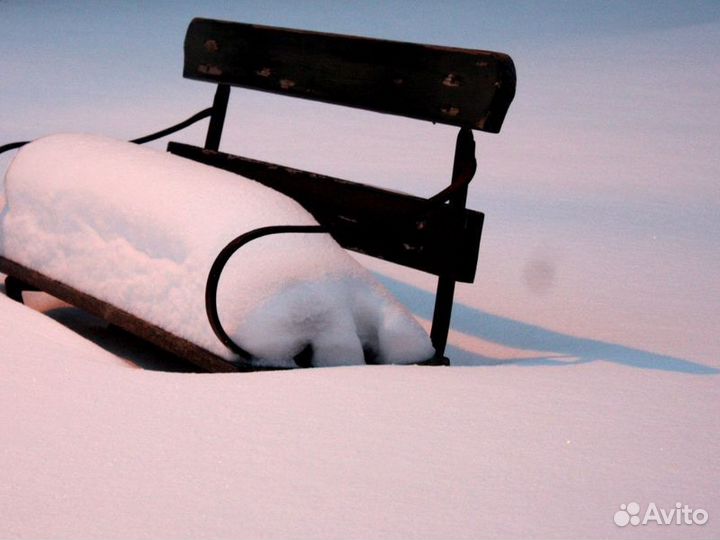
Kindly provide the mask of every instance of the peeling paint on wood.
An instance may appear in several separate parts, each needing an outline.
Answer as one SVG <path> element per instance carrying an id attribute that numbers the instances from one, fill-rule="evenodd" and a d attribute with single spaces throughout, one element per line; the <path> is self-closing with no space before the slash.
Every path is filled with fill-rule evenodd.
<path id="1" fill-rule="evenodd" d="M 449 116 L 450 117 L 456 117 L 460 113 L 460 109 L 458 107 L 452 106 L 447 106 L 442 108 L 441 107 L 441 112 L 445 115 Z"/>
<path id="2" fill-rule="evenodd" d="M 200 73 L 205 74 L 213 76 L 220 76 L 224 73 L 218 66 L 205 64 L 200 64 L 196 70 Z"/>
<path id="3" fill-rule="evenodd" d="M 445 87 L 455 88 L 459 87 L 461 84 L 460 78 L 456 74 L 450 73 L 445 78 L 442 83 Z"/>

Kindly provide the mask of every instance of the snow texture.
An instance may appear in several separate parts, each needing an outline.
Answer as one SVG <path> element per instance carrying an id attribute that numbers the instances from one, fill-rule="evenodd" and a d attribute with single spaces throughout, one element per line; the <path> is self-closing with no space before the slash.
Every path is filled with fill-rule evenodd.
<path id="1" fill-rule="evenodd" d="M 317 3 L 259 2 L 230 3 L 205 0 L 200 14 L 196 2 L 114 3 L 87 3 L 81 11 L 72 2 L 38 3 L 4 1 L 0 21 L 4 49 L 0 141 L 26 140 L 68 129 L 133 138 L 173 123 L 212 102 L 213 86 L 179 79 L 179 50 L 188 21 L 197 16 L 510 52 L 518 69 L 518 92 L 500 136 L 476 133 L 479 170 L 469 192 L 468 206 L 487 213 L 476 283 L 458 285 L 448 349 L 452 368 L 373 366 L 263 373 L 197 375 L 130 368 L 163 359 L 157 351 L 93 322 L 81 325 L 83 314 L 36 293 L 26 295 L 30 308 L 0 299 L 0 538 L 119 538 L 578 539 L 720 539 L 720 414 L 720 248 L 720 20 L 718 3 L 644 2 L 595 3 L 423 2 L 354 3 L 355 9 L 317 10 Z M 221 148 L 260 159 L 427 196 L 446 186 L 457 129 L 234 88 Z M 360 256 L 364 265 L 382 274 L 381 282 L 419 318 L 431 318 L 435 281 L 431 276 Z M 631 502 L 672 511 L 678 502 L 708 511 L 706 525 L 615 525 L 614 515 Z M 207 126 L 201 123 L 173 139 L 193 144 L 204 139 Z M 704 24 L 681 27 L 692 16 Z M 0 156 L 3 171 L 13 153 Z"/>
<path id="2" fill-rule="evenodd" d="M 266 225 L 316 225 L 312 216 L 293 200 L 249 179 L 159 151 L 98 136 L 62 134 L 41 138 L 20 150 L 6 174 L 7 203 L 0 217 L 0 252 L 8 258 L 101 299 L 229 359 L 234 357 L 215 337 L 205 315 L 204 289 L 209 269 L 220 250 L 235 236 Z M 218 289 L 218 312 L 229 336 L 259 359 L 257 363 L 292 367 L 294 356 L 311 344 L 315 366 L 362 364 L 368 350 L 379 363 L 412 362 L 428 359 L 434 353 L 427 334 L 405 309 L 327 234 L 283 234 L 259 239 L 242 248 L 225 267 Z"/>
<path id="3" fill-rule="evenodd" d="M 379 538 L 718 538 L 717 461 L 713 456 L 720 428 L 716 407 L 720 394 L 716 379 L 600 362 L 557 368 L 516 365 L 470 368 L 375 366 L 244 374 L 179 374 L 134 369 L 49 318 L 0 296 L 0 326 L 14 331 L 1 333 L 0 427 L 4 436 L 0 457 L 0 538 Z M 644 526 L 620 528 L 613 523 L 613 514 L 630 501 L 672 509 L 677 501 L 708 511 L 711 520 L 704 526 Z"/>

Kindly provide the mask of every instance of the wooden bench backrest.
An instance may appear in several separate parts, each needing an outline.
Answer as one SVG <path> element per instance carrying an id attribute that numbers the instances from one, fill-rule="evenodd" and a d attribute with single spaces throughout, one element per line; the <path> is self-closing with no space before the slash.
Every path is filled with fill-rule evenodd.
<path id="1" fill-rule="evenodd" d="M 474 280 L 484 215 L 466 208 L 467 187 L 476 169 L 473 129 L 498 134 L 515 93 L 516 76 L 512 58 L 502 53 L 391 41 L 194 18 L 188 29 L 185 41 L 184 77 L 218 84 L 204 149 L 172 142 L 167 149 L 173 153 L 247 176 L 298 200 L 324 226 L 343 247 L 439 276 L 432 324 L 431 337 L 437 355 L 442 357 L 446 346 L 456 281 L 470 282 Z M 450 186 L 429 200 L 220 152 L 219 146 L 231 86 L 257 90 L 456 126 L 461 129 L 458 135 Z"/>
<path id="2" fill-rule="evenodd" d="M 515 72 L 513 63 L 509 56 L 499 53 L 303 31 L 205 19 L 193 19 L 186 34 L 184 72 L 186 78 L 225 84 L 408 117 L 495 133 L 499 132 L 515 91 Z"/>
<path id="3" fill-rule="evenodd" d="M 168 148 L 173 153 L 248 176 L 296 199 L 323 224 L 343 247 L 458 281 L 473 282 L 484 214 L 465 209 L 466 189 L 460 189 L 447 198 L 449 204 L 425 205 L 428 201 L 408 195 L 218 152 L 230 87 L 235 86 L 460 126 L 452 183 L 469 182 L 475 167 L 473 129 L 498 133 L 515 92 L 515 70 L 510 56 L 500 53 L 296 30 L 197 18 L 190 23 L 185 40 L 184 77 L 218 84 L 205 149 L 171 142 Z"/>

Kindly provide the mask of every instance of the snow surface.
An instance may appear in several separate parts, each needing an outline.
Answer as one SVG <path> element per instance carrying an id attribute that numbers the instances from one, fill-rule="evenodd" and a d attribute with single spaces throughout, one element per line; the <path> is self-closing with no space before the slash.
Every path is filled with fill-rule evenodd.
<path id="1" fill-rule="evenodd" d="M 0 216 L 0 252 L 10 259 L 96 297 L 227 358 L 235 358 L 212 332 L 204 310 L 205 281 L 215 258 L 234 237 L 257 228 L 274 225 L 317 225 L 312 216 L 293 200 L 254 181 L 164 152 L 98 136 L 63 134 L 41 138 L 22 148 L 8 169 L 6 181 L 7 203 Z M 364 364 L 364 350 L 374 351 L 378 363 L 415 362 L 432 358 L 433 350 L 427 334 L 406 310 L 328 235 L 321 234 L 284 234 L 255 241 L 242 249 L 225 268 L 218 289 L 218 312 L 229 335 L 266 365 L 295 366 L 293 357 L 311 344 L 313 366 Z"/>
<path id="2" fill-rule="evenodd" d="M 46 4 L 41 18 L 34 3 L 2 3 L 3 64 L 0 141 L 19 140 L 68 129 L 129 139 L 156 130 L 209 105 L 213 95 L 210 86 L 180 79 L 179 44 L 190 17 L 199 16 L 495 50 L 511 53 L 518 70 L 518 92 L 500 136 L 476 134 L 479 169 L 469 193 L 469 205 L 487 213 L 476 284 L 458 286 L 449 351 L 452 368 L 371 366 L 241 375 L 193 375 L 130 369 L 136 363 L 160 365 L 162 355 L 38 295 L 29 295 L 31 306 L 81 333 L 82 339 L 45 317 L 0 298 L 0 537 L 38 538 L 253 538 L 720 538 L 719 386 L 720 360 L 720 190 L 720 23 L 698 11 L 718 11 L 717 3 L 621 2 L 555 4 L 390 2 L 337 3 L 319 16 L 316 3 L 220 3 L 209 1 L 142 5 Z M 452 166 L 453 129 L 234 89 L 222 144 L 227 151 L 423 195 L 443 189 Z M 630 501 L 672 510 L 677 502 L 708 510 L 709 522 L 702 526 L 615 526 L 612 516 Z M 392 292 L 419 318 L 431 318 L 433 278 L 363 258 Z M 176 137 L 193 145 L 203 140 L 205 125 Z M 677 20 L 703 22 L 683 28 Z M 581 13 L 579 26 L 566 16 Z"/>
<path id="3" fill-rule="evenodd" d="M 716 380 L 664 371 L 649 372 L 599 361 L 564 370 L 516 365 L 487 368 L 452 368 L 373 366 L 227 375 L 177 374 L 134 369 L 48 318 L 0 296 L 0 326 L 15 329 L 0 334 L 3 355 L 0 425 L 4 441 L 0 451 L 0 537 L 67 538 L 612 538 L 710 538 L 718 533 L 717 462 L 708 461 L 708 448 L 715 449 L 720 422 L 715 410 L 720 397 Z M 678 501 L 708 510 L 711 521 L 703 527 L 683 528 L 650 525 L 629 531 L 617 528 L 611 521 L 620 504 L 635 500 L 671 508 Z"/>

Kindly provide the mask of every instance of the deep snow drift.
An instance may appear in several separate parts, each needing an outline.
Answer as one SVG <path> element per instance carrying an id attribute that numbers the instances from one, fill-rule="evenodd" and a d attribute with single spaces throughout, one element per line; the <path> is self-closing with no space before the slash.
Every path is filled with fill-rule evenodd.
<path id="1" fill-rule="evenodd" d="M 0 536 L 26 538 L 701 538 L 717 537 L 717 461 L 713 456 L 720 426 L 715 410 L 720 396 L 716 378 L 641 369 L 601 361 L 559 369 L 521 364 L 480 368 L 371 366 L 220 375 L 163 373 L 134 369 L 43 315 L 0 296 L 0 328 L 13 328 L 0 334 L 0 429 L 3 437 L 0 449 Z M 671 510 L 678 501 L 710 512 L 710 521 L 702 526 L 616 526 L 612 520 L 620 505 L 635 502 Z"/>
<path id="2" fill-rule="evenodd" d="M 213 334 L 204 312 L 204 283 L 215 257 L 230 240 L 245 232 L 269 225 L 315 225 L 313 217 L 293 200 L 254 181 L 163 152 L 97 136 L 61 134 L 42 138 L 22 148 L 6 172 L 7 205 L 0 215 L 0 252 L 10 259 L 110 303 L 231 360 L 234 356 Z M 294 367 L 293 357 L 311 344 L 314 365 L 364 364 L 364 350 L 371 350 L 379 363 L 411 362 L 429 359 L 434 353 L 427 334 L 401 304 L 327 234 L 284 234 L 253 241 L 235 255 L 224 270 L 218 290 L 218 312 L 230 336 L 265 364 Z"/>

